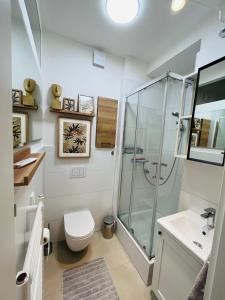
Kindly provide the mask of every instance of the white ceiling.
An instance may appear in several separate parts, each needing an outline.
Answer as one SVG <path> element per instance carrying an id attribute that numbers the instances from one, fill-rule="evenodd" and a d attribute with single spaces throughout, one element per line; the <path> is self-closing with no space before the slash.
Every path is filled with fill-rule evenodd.
<path id="1" fill-rule="evenodd" d="M 43 27 L 48 30 L 73 39 L 82 43 L 122 56 L 128 55 L 146 62 L 151 62 L 158 56 L 164 54 L 166 50 L 184 38 L 197 28 L 198 24 L 205 18 L 206 18 L 215 11 L 190 0 L 184 9 L 178 13 L 174 14 L 170 9 L 171 0 L 141 0 L 141 11 L 138 17 L 132 24 L 122 25 L 118 25 L 112 22 L 106 14 L 105 7 L 106 0 L 39 0 L 40 4 L 40 11 Z M 202 0 L 205 4 L 214 5 L 225 3 L 225 0 Z"/>

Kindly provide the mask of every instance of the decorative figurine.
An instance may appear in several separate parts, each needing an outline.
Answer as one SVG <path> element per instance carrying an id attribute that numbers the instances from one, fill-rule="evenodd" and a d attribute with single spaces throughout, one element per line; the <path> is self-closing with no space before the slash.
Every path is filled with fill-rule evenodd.
<path id="1" fill-rule="evenodd" d="M 24 80 L 24 87 L 26 94 L 27 95 L 23 95 L 22 100 L 22 104 L 24 105 L 31 106 L 35 106 L 35 99 L 33 95 L 33 93 L 36 87 L 36 83 L 35 80 L 29 78 Z"/>
<path id="2" fill-rule="evenodd" d="M 53 84 L 51 88 L 52 90 L 53 98 L 51 103 L 51 107 L 54 109 L 61 109 L 61 104 L 60 97 L 62 93 L 62 89 L 60 85 L 56 84 Z"/>

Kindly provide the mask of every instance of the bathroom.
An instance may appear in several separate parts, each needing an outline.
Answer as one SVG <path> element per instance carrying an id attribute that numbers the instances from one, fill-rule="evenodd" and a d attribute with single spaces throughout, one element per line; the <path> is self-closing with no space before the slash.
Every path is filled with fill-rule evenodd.
<path id="1" fill-rule="evenodd" d="M 224 276 L 225 218 L 225 179 L 224 175 L 225 125 L 222 107 L 225 97 L 225 0 L 216 0 L 0 0 L 0 66 L 1 107 L 0 114 L 0 135 L 2 139 L 0 155 L 1 225 L 1 270 L 0 299 L 13 300 L 119 299 L 184 300 L 190 299 L 225 300 Z M 73 143 L 70 132 L 77 126 L 82 129 L 71 133 L 77 136 Z M 22 166 L 17 163 L 29 158 L 28 165 Z"/>

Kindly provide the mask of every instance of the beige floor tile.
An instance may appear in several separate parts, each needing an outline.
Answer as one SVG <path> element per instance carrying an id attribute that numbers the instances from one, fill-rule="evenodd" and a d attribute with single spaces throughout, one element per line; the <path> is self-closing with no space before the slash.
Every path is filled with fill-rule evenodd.
<path id="1" fill-rule="evenodd" d="M 144 300 L 149 300 L 150 298 L 150 288 L 145 286 L 145 285 L 140 276 L 137 272 L 136 270 L 131 263 L 127 263 L 125 264 L 120 266 L 116 268 L 111 270 L 111 274 L 113 279 L 113 281 L 117 289 L 120 299 L 121 300 L 135 300 L 139 299 Z"/>
<path id="2" fill-rule="evenodd" d="M 62 293 L 53 293 L 49 295 L 44 297 L 44 300 L 63 300 L 63 297 Z"/>
<path id="3" fill-rule="evenodd" d="M 136 270 L 131 263 L 128 256 L 121 245 L 115 234 L 112 239 L 108 240 L 103 238 L 101 232 L 95 233 L 92 241 L 89 247 L 82 252 L 78 254 L 70 251 L 66 245 L 66 242 L 60 242 L 53 245 L 53 253 L 45 260 L 44 269 L 44 290 L 45 300 L 49 300 L 53 299 L 56 300 L 61 299 L 62 289 L 62 274 L 65 269 L 72 268 L 83 264 L 99 257 L 105 257 L 107 265 L 113 278 L 114 283 L 120 296 L 120 300 L 145 300 L 150 299 L 150 289 L 146 287 Z"/>

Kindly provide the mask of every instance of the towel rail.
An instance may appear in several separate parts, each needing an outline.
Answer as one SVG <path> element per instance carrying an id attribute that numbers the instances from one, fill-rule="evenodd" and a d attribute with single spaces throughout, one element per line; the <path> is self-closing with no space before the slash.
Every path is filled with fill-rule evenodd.
<path id="1" fill-rule="evenodd" d="M 17 292 L 17 296 L 18 300 L 42 300 L 42 266 L 43 248 L 42 244 L 43 222 L 43 203 L 40 201 L 38 205 L 34 205 L 29 208 L 29 211 L 36 211 L 35 219 L 33 225 L 29 242 L 23 267 L 21 271 L 17 273 L 16 280 Z"/>

